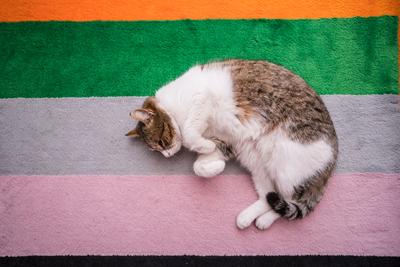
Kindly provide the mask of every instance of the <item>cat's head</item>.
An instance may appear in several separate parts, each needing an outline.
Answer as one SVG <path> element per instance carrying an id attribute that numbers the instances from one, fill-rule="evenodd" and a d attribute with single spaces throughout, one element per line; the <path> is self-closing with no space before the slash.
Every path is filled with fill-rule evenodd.
<path id="1" fill-rule="evenodd" d="M 129 114 L 134 120 L 138 121 L 137 127 L 125 135 L 127 136 L 134 137 L 138 137 L 144 140 L 151 150 L 159 151 L 166 157 L 170 157 L 180 150 L 182 143 L 179 129 L 175 121 L 160 105 L 154 97 L 148 97 L 144 102 L 142 108 L 133 111 Z"/>

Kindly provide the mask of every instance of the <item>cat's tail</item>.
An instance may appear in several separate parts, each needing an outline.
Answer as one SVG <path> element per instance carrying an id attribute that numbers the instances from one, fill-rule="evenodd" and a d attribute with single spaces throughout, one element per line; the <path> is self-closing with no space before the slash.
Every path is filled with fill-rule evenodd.
<path id="1" fill-rule="evenodd" d="M 306 214 L 310 211 L 307 206 L 301 203 L 296 202 L 292 201 L 286 201 L 279 193 L 275 192 L 269 192 L 266 197 L 267 201 L 274 211 L 281 215 L 281 216 L 290 220 L 303 218 Z"/>

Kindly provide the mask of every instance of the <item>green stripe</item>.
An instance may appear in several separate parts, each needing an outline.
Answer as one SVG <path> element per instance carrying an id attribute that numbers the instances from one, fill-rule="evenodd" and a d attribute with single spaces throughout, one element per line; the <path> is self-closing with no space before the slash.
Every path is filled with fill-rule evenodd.
<path id="1" fill-rule="evenodd" d="M 372 94 L 397 93 L 397 17 L 381 17 L 338 19 L 303 20 L 207 20 L 112 22 L 36 22 L 0 23 L 0 97 L 65 97 L 151 95 L 162 85 L 178 76 L 193 64 L 206 62 L 215 59 L 233 58 L 264 59 L 283 65 L 299 74 L 321 94 Z"/>

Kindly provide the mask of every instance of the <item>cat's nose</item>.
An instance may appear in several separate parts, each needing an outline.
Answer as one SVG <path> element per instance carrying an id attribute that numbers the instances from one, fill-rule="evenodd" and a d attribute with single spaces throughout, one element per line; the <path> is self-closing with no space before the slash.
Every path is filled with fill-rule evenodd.
<path id="1" fill-rule="evenodd" d="M 163 157 L 167 157 L 167 158 L 171 156 L 173 154 L 169 151 L 162 151 L 161 153 L 165 156 Z"/>

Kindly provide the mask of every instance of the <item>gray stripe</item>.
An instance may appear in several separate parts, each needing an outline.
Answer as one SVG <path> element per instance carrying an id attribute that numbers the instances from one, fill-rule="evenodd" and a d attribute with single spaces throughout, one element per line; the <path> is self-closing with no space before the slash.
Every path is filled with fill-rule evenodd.
<path id="1" fill-rule="evenodd" d="M 196 156 L 188 152 L 181 152 L 174 157 L 165 160 L 160 153 L 149 151 L 142 142 L 125 137 L 125 133 L 134 127 L 135 123 L 129 119 L 128 113 L 134 108 L 139 106 L 144 98 L 136 97 L 117 97 L 112 98 L 4 99 L 0 100 L 0 174 L 41 174 L 45 175 L 82 174 L 145 174 L 149 175 L 192 174 L 192 164 Z M 400 113 L 395 95 L 379 95 L 359 96 L 332 95 L 323 97 L 331 113 L 339 136 L 340 152 L 337 172 L 400 172 Z M 245 172 L 235 164 L 230 164 L 225 171 L 226 174 L 237 174 Z"/>

